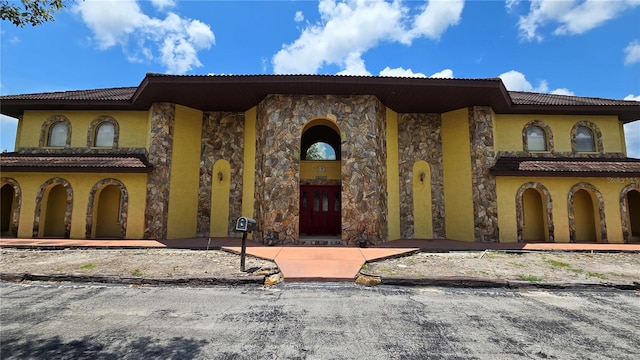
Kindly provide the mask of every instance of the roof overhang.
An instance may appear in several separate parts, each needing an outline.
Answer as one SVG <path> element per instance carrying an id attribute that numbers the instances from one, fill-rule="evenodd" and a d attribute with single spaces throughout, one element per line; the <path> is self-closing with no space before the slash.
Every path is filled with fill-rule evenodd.
<path id="1" fill-rule="evenodd" d="M 490 174 L 496 176 L 516 176 L 539 177 L 604 177 L 636 179 L 640 181 L 640 159 L 628 158 L 547 158 L 525 157 L 502 157 L 497 159 L 496 163 L 490 170 Z"/>
<path id="2" fill-rule="evenodd" d="M 96 95 L 96 90 L 30 95 L 0 96 L 2 114 L 17 117 L 27 110 L 148 110 L 154 102 L 169 102 L 205 111 L 223 111 L 244 112 L 260 103 L 266 96 L 272 94 L 295 95 L 336 95 L 340 96 L 371 95 L 376 97 L 386 106 L 399 113 L 443 113 L 471 106 L 490 106 L 494 112 L 501 114 L 535 114 L 614 115 L 624 122 L 640 119 L 640 102 L 614 100 L 601 104 L 597 101 L 539 102 L 526 99 L 515 102 L 499 78 L 483 79 L 451 79 L 316 75 L 250 75 L 182 76 L 155 74 L 147 74 L 138 87 L 111 89 L 102 89 L 110 95 L 102 98 Z M 564 99 L 595 99 L 568 96 Z M 548 94 L 538 94 L 545 99 L 553 96 Z M 115 97 L 114 90 L 119 90 Z"/>

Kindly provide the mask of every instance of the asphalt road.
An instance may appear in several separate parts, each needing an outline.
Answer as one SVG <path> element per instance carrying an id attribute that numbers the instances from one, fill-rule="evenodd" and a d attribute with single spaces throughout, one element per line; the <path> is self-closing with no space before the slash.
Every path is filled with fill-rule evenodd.
<path id="1" fill-rule="evenodd" d="M 34 283 L 29 285 L 0 283 L 1 329 L 0 358 L 6 359 L 353 359 L 640 359 L 640 293 L 631 291 L 544 291 L 480 290 L 429 288 L 362 287 L 352 284 L 283 284 L 271 289 L 262 289 L 254 286 L 201 288 L 104 286 Z"/>

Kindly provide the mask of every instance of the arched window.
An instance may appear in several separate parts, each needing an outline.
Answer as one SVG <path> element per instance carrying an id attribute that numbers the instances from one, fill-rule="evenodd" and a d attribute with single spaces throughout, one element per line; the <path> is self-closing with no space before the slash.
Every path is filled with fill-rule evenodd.
<path id="1" fill-rule="evenodd" d="M 537 126 L 530 126 L 526 129 L 527 147 L 527 151 L 548 151 L 547 142 L 547 137 L 545 131 L 541 127 Z"/>
<path id="2" fill-rule="evenodd" d="M 47 147 L 64 147 L 67 143 L 68 127 L 65 122 L 60 121 L 52 124 L 49 128 L 47 140 Z"/>
<path id="3" fill-rule="evenodd" d="M 595 152 L 596 150 L 593 131 L 589 128 L 585 126 L 579 126 L 576 128 L 575 139 L 575 148 L 577 152 Z"/>
<path id="4" fill-rule="evenodd" d="M 115 128 L 112 122 L 103 122 L 96 128 L 93 145 L 95 147 L 113 147 L 114 144 Z"/>

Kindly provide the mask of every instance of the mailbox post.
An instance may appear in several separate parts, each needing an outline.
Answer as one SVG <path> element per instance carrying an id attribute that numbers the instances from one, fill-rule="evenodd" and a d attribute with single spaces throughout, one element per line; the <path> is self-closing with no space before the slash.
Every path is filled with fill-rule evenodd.
<path id="1" fill-rule="evenodd" d="M 242 272 L 245 272 L 246 244 L 247 234 L 254 231 L 256 228 L 256 222 L 254 219 L 245 217 L 239 217 L 236 223 L 235 230 L 243 233 L 241 251 L 241 257 L 240 268 Z"/>

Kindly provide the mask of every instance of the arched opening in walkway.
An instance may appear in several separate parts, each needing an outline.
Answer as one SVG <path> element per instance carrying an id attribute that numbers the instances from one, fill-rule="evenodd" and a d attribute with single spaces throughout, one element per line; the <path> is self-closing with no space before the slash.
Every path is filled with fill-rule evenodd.
<path id="1" fill-rule="evenodd" d="M 522 228 L 522 240 L 526 242 L 535 242 L 548 241 L 548 225 L 546 221 L 547 217 L 546 212 L 546 207 L 543 203 L 542 195 L 538 190 L 531 188 L 525 190 L 522 194 L 523 225 Z"/>
<path id="2" fill-rule="evenodd" d="M 0 198 L 1 206 L 0 210 L 1 226 L 1 235 L 4 237 L 14 237 L 18 234 L 14 234 L 15 230 L 13 227 L 13 217 L 14 211 L 17 205 L 16 193 L 13 186 L 9 184 L 5 184 L 1 187 L 0 194 Z"/>
<path id="3" fill-rule="evenodd" d="M 628 242 L 640 242 L 640 191 L 636 190 L 632 190 L 627 192 L 626 199 L 627 200 L 629 227 L 629 235 Z"/>
<path id="4" fill-rule="evenodd" d="M 301 136 L 300 171 L 299 231 L 301 239 L 311 236 L 333 237 L 340 236 L 341 232 L 342 197 L 341 180 L 341 143 L 340 130 L 336 123 L 328 119 L 315 119 L 310 121 L 304 126 Z"/>
<path id="5" fill-rule="evenodd" d="M 574 193 L 573 200 L 573 210 L 575 221 L 575 242 L 598 242 L 597 228 L 600 221 L 598 213 L 600 211 L 594 207 L 594 201 L 592 196 L 588 190 L 584 189 L 579 189 Z"/>
<path id="6" fill-rule="evenodd" d="M 94 238 L 122 238 L 123 236 L 121 216 L 121 210 L 122 202 L 121 189 L 115 185 L 107 185 L 97 192 L 97 200 L 95 203 L 95 227 Z"/>
<path id="7" fill-rule="evenodd" d="M 44 224 L 40 224 L 42 231 L 42 236 L 45 237 L 64 238 L 66 229 L 65 216 L 67 209 L 67 192 L 63 185 L 57 184 L 48 189 L 42 201 L 43 203 L 43 216 L 40 218 L 44 220 Z"/>

